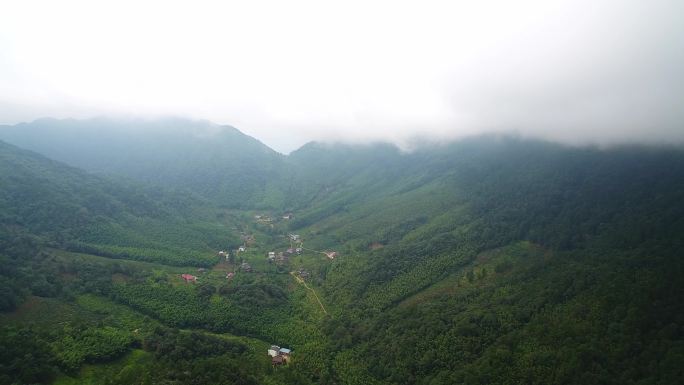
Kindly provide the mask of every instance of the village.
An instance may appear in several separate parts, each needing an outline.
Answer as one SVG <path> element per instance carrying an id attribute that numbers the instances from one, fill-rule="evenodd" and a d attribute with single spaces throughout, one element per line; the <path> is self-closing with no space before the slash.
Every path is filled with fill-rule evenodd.
<path id="1" fill-rule="evenodd" d="M 338 258 L 338 252 L 333 250 L 317 250 L 305 247 L 303 237 L 299 234 L 291 232 L 286 232 L 273 236 L 266 232 L 259 231 L 260 226 L 274 227 L 292 219 L 294 215 L 288 212 L 277 217 L 277 221 L 267 214 L 254 214 L 253 228 L 243 228 L 240 232 L 240 244 L 236 247 L 216 251 L 217 263 L 211 268 L 198 267 L 195 272 L 185 272 L 180 275 L 182 281 L 188 284 L 199 284 L 203 282 L 212 282 L 216 284 L 218 279 L 223 279 L 230 282 L 238 279 L 241 274 L 291 274 L 296 283 L 313 293 L 313 297 L 324 313 L 327 313 L 314 289 L 304 282 L 312 278 L 311 268 L 321 264 L 329 263 Z M 292 349 L 273 344 L 266 351 L 273 367 L 291 364 Z"/>
<path id="2" fill-rule="evenodd" d="M 212 270 L 219 270 L 224 271 L 226 280 L 233 280 L 237 274 L 246 273 L 287 273 L 292 258 L 306 254 L 310 255 L 324 255 L 327 260 L 331 261 L 338 257 L 338 252 L 333 250 L 316 250 L 304 247 L 304 242 L 301 236 L 295 233 L 288 233 L 283 236 L 284 242 L 278 242 L 290 244 L 279 251 L 277 248 L 264 252 L 256 242 L 257 235 L 243 230 L 240 234 L 241 245 L 234 249 L 221 250 L 216 253 L 218 259 L 217 264 Z M 277 224 L 291 220 L 295 217 L 291 211 L 276 217 L 276 221 L 272 216 L 264 214 L 257 214 L 253 216 L 255 225 L 274 227 Z M 198 268 L 196 275 L 185 273 L 181 274 L 182 280 L 187 283 L 197 283 L 200 278 L 210 271 L 205 268 Z M 295 270 L 289 272 L 304 280 L 310 278 L 310 272 L 302 266 L 296 266 Z"/>
<path id="3" fill-rule="evenodd" d="M 246 258 L 239 258 L 239 260 L 235 257 L 247 251 L 247 247 L 241 247 L 233 251 L 220 251 L 217 253 L 220 263 L 225 261 L 225 265 L 234 267 L 230 271 L 226 271 L 225 279 L 232 280 L 239 273 L 254 273 L 258 272 Z M 304 250 L 301 246 L 280 251 L 268 251 L 265 260 L 270 264 L 283 268 L 287 266 L 293 256 L 301 256 Z M 198 277 L 210 271 L 205 268 L 197 268 L 197 275 L 186 273 L 181 274 L 181 278 L 187 283 L 198 283 Z M 305 268 L 299 268 L 293 272 L 303 279 L 309 278 L 310 274 Z M 317 252 L 325 255 L 327 259 L 332 260 L 337 257 L 337 252 L 333 251 L 326 251 L 322 252 Z M 240 263 L 233 263 L 238 260 Z"/>

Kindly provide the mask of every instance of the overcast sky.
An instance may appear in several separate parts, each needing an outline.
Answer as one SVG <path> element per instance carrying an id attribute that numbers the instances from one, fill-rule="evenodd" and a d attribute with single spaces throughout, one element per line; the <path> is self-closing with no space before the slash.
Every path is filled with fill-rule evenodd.
<path id="1" fill-rule="evenodd" d="M 391 140 L 408 146 L 414 138 L 441 140 L 482 132 L 505 131 L 575 143 L 599 143 L 684 140 L 684 0 L 463 1 L 247 1 L 53 1 L 7 0 L 0 2 L 0 123 L 14 123 L 48 116 L 81 118 L 101 115 L 184 116 L 233 125 L 285 153 L 310 140 Z"/>

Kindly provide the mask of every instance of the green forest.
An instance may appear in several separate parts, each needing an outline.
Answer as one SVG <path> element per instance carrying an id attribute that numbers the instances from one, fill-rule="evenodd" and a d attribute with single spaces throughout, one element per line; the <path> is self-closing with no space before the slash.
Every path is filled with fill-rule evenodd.
<path id="1" fill-rule="evenodd" d="M 163 123 L 179 128 L 163 140 L 163 150 L 150 150 L 145 143 L 127 146 L 126 134 L 110 134 L 111 147 L 79 134 L 85 125 L 114 123 L 45 120 L 19 130 L 0 130 L 0 169 L 0 384 L 541 384 L 678 384 L 684 377 L 684 149 L 672 147 L 628 146 L 609 148 L 575 147 L 511 137 L 481 136 L 405 152 L 389 144 L 359 145 L 309 143 L 286 157 L 230 127 L 217 140 L 186 139 L 182 122 Z M 276 364 L 266 352 L 272 344 L 293 350 L 287 364 Z M 50 150 L 45 132 L 59 144 Z M 187 157 L 170 162 L 185 147 Z M 113 160 L 126 147 L 125 161 Z"/>

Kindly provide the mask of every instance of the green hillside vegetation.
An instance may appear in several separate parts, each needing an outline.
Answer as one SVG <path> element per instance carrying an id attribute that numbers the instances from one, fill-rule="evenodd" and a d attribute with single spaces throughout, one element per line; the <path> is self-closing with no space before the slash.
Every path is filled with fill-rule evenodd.
<path id="1" fill-rule="evenodd" d="M 287 157 L 276 156 L 271 169 L 261 152 L 251 177 L 266 182 L 243 198 L 218 188 L 215 195 L 169 179 L 162 187 L 89 174 L 6 144 L 0 146 L 0 272 L 2 344 L 0 383 L 116 384 L 177 383 L 216 384 L 515 384 L 519 383 L 634 384 L 675 384 L 683 377 L 684 345 L 684 264 L 680 257 L 684 242 L 684 150 L 672 148 L 627 147 L 608 149 L 566 147 L 550 143 L 495 137 L 478 137 L 443 146 L 423 147 L 407 154 L 385 143 L 364 146 L 309 144 Z M 290 365 L 273 367 L 265 351 L 272 343 L 295 350 Z M 304 249 L 281 262 L 269 262 L 266 254 L 297 246 Z M 197 275 L 196 283 L 184 282 L 180 274 Z M 289 233 L 300 234 L 303 243 L 289 241 Z M 339 255 L 330 261 L 321 251 L 336 251 Z M 217 250 L 230 250 L 228 257 L 216 257 Z M 206 174 L 202 183 L 211 184 L 215 175 Z M 202 169 L 205 161 L 182 167 Z M 172 162 L 167 172 L 184 171 Z M 290 211 L 294 219 L 281 218 Z"/>
<path id="2" fill-rule="evenodd" d="M 189 269 L 152 263 L 123 260 L 60 251 L 42 250 L 34 257 L 40 261 L 40 271 L 28 270 L 24 264 L 21 279 L 30 282 L 46 279 L 54 285 L 44 292 L 31 291 L 17 304 L 16 310 L 0 314 L 1 340 L 4 347 L 0 375 L 2 383 L 31 383 L 38 382 L 111 384 L 192 381 L 210 384 L 219 381 L 242 384 L 277 383 L 285 378 L 299 379 L 302 375 L 288 368 L 273 370 L 264 352 L 273 340 L 282 344 L 300 342 L 301 357 L 297 367 L 301 370 L 314 370 L 318 365 L 320 345 L 326 338 L 320 334 L 312 341 L 304 340 L 318 333 L 307 324 L 311 321 L 308 310 L 300 308 L 306 294 L 302 290 L 286 291 L 270 284 L 259 283 L 259 274 L 239 276 L 229 284 L 223 275 L 213 271 L 200 275 L 198 284 L 181 282 L 180 273 Z M 25 256 L 31 256 L 34 250 L 18 246 L 14 249 Z M 238 337 L 225 332 L 234 330 L 245 336 L 254 335 L 258 338 Z M 262 310 L 275 315 L 270 317 L 261 315 Z"/>
<path id="3" fill-rule="evenodd" d="M 329 300 L 346 305 L 328 327 L 339 360 L 363 356 L 346 382 L 368 383 L 369 378 L 389 383 L 620 383 L 643 382 L 670 383 L 682 373 L 675 363 L 681 360 L 682 335 L 681 322 L 684 313 L 678 299 L 683 295 L 681 254 L 684 231 L 681 200 L 684 189 L 684 159 L 680 150 L 628 148 L 611 150 L 569 149 L 553 145 L 510 141 L 494 144 L 485 140 L 468 142 L 435 152 L 430 170 L 452 168 L 448 175 L 430 180 L 428 171 L 422 173 L 425 182 L 413 189 L 387 183 L 388 189 L 378 194 L 372 189 L 361 200 L 341 189 L 321 201 L 323 207 L 345 201 L 344 207 L 323 218 L 320 208 L 311 211 L 316 223 L 303 229 L 325 234 L 323 245 L 341 244 L 346 257 L 326 272 L 323 293 Z M 473 267 L 478 255 L 503 246 L 510 255 L 505 261 Z M 524 246 L 514 246 L 518 240 L 527 240 L 550 256 L 530 264 Z M 442 295 L 426 293 L 455 275 L 460 277 Z M 307 211 L 301 217 L 294 225 L 307 224 Z M 410 298 L 427 295 L 425 303 Z M 385 247 L 370 251 L 373 242 Z M 418 153 L 413 167 L 421 167 Z M 379 178 L 370 177 L 369 185 L 374 185 Z"/>
<path id="4" fill-rule="evenodd" d="M 31 234 L 56 247 L 114 257 L 163 262 L 179 265 L 199 265 L 208 266 L 214 262 L 215 250 L 240 243 L 237 235 L 229 230 L 226 224 L 205 213 L 202 202 L 181 194 L 167 193 L 129 183 L 119 183 L 83 172 L 13 146 L 0 142 L 0 183 L 3 187 L 0 191 L 0 224 L 10 233 L 22 232 Z"/>
<path id="5" fill-rule="evenodd" d="M 283 198 L 279 189 L 273 187 L 280 180 L 283 170 L 282 156 L 260 142 L 229 126 L 220 126 L 207 121 L 199 121 L 176 118 L 169 118 L 157 120 L 96 118 L 87 120 L 72 120 L 42 119 L 29 123 L 12 126 L 0 126 L 0 139 L 21 147 L 38 152 L 48 157 L 91 172 L 122 176 L 155 185 L 159 190 L 178 189 L 188 190 L 231 208 L 268 207 L 283 205 Z"/>

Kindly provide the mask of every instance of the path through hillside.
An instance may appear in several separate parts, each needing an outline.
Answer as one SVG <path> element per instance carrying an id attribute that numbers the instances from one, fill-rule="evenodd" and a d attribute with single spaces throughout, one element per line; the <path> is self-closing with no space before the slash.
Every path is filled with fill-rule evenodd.
<path id="1" fill-rule="evenodd" d="M 329 314 L 327 312 L 314 289 L 309 287 L 303 279 L 293 272 L 289 273 L 294 277 L 297 282 L 304 285 L 304 287 L 312 292 L 315 298 L 320 306 L 325 315 Z"/>

